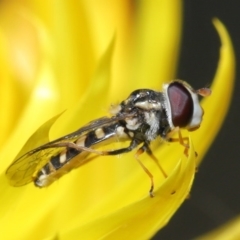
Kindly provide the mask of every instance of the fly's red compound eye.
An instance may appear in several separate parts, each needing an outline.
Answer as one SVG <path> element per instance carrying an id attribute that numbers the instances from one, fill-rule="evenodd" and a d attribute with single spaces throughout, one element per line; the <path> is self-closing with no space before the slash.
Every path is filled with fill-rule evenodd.
<path id="1" fill-rule="evenodd" d="M 178 82 L 172 82 L 169 86 L 167 92 L 171 109 L 171 112 L 172 122 L 174 126 L 185 127 L 186 127 L 192 118 L 193 114 L 194 106 L 193 100 L 191 95 L 184 85 Z"/>

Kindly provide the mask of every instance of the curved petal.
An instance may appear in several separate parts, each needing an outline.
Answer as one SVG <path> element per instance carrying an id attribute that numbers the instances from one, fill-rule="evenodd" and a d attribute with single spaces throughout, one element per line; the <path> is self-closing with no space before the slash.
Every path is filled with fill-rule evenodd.
<path id="1" fill-rule="evenodd" d="M 213 23 L 220 37 L 221 43 L 220 54 L 220 58 L 218 66 L 211 89 L 212 89 L 212 95 L 202 101 L 202 105 L 205 112 L 203 122 L 199 130 L 191 134 L 197 152 L 201 153 L 197 161 L 200 161 L 204 155 L 219 131 L 226 115 L 229 107 L 234 86 L 235 74 L 235 61 L 234 50 L 232 45 L 231 40 L 226 29 L 222 23 L 218 19 L 214 19 Z"/>

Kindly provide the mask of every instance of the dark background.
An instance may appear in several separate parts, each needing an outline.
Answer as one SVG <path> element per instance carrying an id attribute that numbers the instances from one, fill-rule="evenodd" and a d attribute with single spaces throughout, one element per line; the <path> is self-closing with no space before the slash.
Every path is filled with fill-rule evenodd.
<path id="1" fill-rule="evenodd" d="M 240 90 L 240 82 L 237 71 L 235 89 L 230 109 L 223 126 L 201 165 L 196 177 L 191 193 L 191 199 L 185 202 L 171 220 L 169 224 L 158 233 L 153 239 L 170 240 L 185 240 L 192 239 L 211 230 L 220 226 L 240 213 L 240 190 L 239 186 L 240 180 L 240 131 L 239 127 L 240 119 L 240 104 L 239 100 Z M 196 88 L 201 87 L 202 82 L 211 83 L 215 73 L 219 57 L 220 40 L 216 31 L 212 24 L 212 17 L 218 17 L 226 26 L 232 39 L 237 61 L 240 55 L 240 0 L 184 0 L 184 17 L 183 36 L 179 68 L 177 78 L 183 79 L 189 82 Z M 224 101 L 224 95 L 221 100 Z M 221 107 L 221 101 L 218 106 Z"/>

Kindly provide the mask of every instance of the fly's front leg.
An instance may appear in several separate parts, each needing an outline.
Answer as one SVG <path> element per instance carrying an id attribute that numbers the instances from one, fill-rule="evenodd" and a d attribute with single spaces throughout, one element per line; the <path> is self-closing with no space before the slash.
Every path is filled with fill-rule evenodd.
<path id="1" fill-rule="evenodd" d="M 144 144 L 142 147 L 138 149 L 135 155 L 135 157 L 138 162 L 143 169 L 149 177 L 151 182 L 151 184 L 149 192 L 150 197 L 154 197 L 153 191 L 154 189 L 154 183 L 153 176 L 150 171 L 146 168 L 139 158 L 140 155 L 146 151 L 146 148 Z"/>
<path id="2" fill-rule="evenodd" d="M 144 145 L 138 149 L 135 155 L 135 157 L 138 162 L 143 169 L 149 177 L 151 182 L 150 190 L 149 191 L 150 197 L 154 197 L 153 193 L 154 187 L 153 175 L 151 173 L 144 165 L 139 158 L 139 156 L 145 152 L 152 158 L 157 165 L 161 171 L 164 177 L 167 178 L 167 175 L 159 163 L 157 159 L 152 153 L 147 143 L 144 143 Z M 104 155 L 115 155 L 124 153 L 132 151 L 135 148 L 141 143 L 135 140 L 132 140 L 131 145 L 130 143 L 129 147 L 118 149 L 117 150 L 109 151 L 104 152 Z"/>
<path id="3" fill-rule="evenodd" d="M 148 154 L 149 152 L 147 148 L 146 149 L 145 143 L 143 146 L 138 149 L 135 155 L 136 160 L 137 160 L 140 165 L 150 178 L 151 183 L 150 192 L 149 190 L 150 197 L 154 197 L 153 193 L 154 187 L 153 175 L 151 173 L 143 164 L 140 160 L 139 157 L 139 156 L 147 150 Z M 129 147 L 116 150 L 110 151 L 106 151 L 106 155 L 115 155 L 128 152 L 133 150 L 138 144 L 139 146 L 139 142 L 137 142 L 133 140 L 130 145 Z"/>
<path id="4" fill-rule="evenodd" d="M 164 177 L 165 178 L 169 177 L 168 176 L 161 165 L 160 164 L 158 160 L 152 152 L 148 144 L 146 142 L 143 147 L 145 147 L 145 150 L 146 152 L 152 159 L 156 164 L 162 173 Z"/>
<path id="5" fill-rule="evenodd" d="M 189 146 L 189 137 L 183 137 L 181 133 L 181 131 L 179 127 L 174 128 L 170 133 L 168 133 L 167 137 L 168 141 L 173 142 L 179 142 L 184 148 L 184 153 L 187 157 L 188 156 Z M 173 138 L 172 136 L 176 133 L 178 134 L 178 138 Z M 195 151 L 195 155 L 197 156 L 197 154 Z"/>

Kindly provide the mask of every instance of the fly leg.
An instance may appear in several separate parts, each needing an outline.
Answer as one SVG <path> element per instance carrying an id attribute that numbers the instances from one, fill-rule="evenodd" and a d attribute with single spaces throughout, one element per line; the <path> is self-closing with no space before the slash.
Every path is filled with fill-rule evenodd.
<path id="1" fill-rule="evenodd" d="M 135 155 L 135 157 L 138 162 L 143 169 L 149 177 L 150 179 L 151 184 L 149 192 L 150 197 L 154 197 L 153 191 L 154 189 L 154 183 L 153 176 L 150 171 L 146 168 L 139 158 L 140 155 L 146 151 L 146 148 L 144 144 L 143 146 L 138 149 Z"/>
<path id="2" fill-rule="evenodd" d="M 142 153 L 146 152 L 154 161 L 162 173 L 165 178 L 167 178 L 168 177 L 164 170 L 159 163 L 157 159 L 153 154 L 151 150 L 148 145 L 149 144 L 145 142 L 143 146 L 138 149 L 135 155 L 135 159 L 136 158 L 138 162 L 149 177 L 151 182 L 151 186 L 149 191 L 150 197 L 154 197 L 153 191 L 154 189 L 154 184 L 153 175 L 151 173 L 144 165 L 140 160 L 139 157 Z"/>
<path id="3" fill-rule="evenodd" d="M 138 149 L 135 155 L 135 157 L 138 162 L 145 172 L 146 172 L 150 179 L 151 183 L 150 192 L 149 190 L 150 197 L 154 197 L 153 193 L 154 187 L 153 175 L 151 173 L 143 164 L 140 160 L 139 157 L 140 155 L 146 151 L 149 155 L 151 151 L 148 147 L 147 149 L 144 143 L 144 145 Z M 131 145 L 130 143 L 129 147 L 119 149 L 111 151 L 107 151 L 106 150 L 105 155 L 115 155 L 128 152 L 132 150 L 137 147 L 140 143 L 138 141 L 132 140 Z"/>
<path id="4" fill-rule="evenodd" d="M 165 178 L 169 177 L 168 176 L 161 165 L 160 164 L 158 160 L 154 154 L 152 152 L 148 144 L 145 143 L 143 147 L 145 147 L 145 150 L 147 154 L 148 154 L 158 167 L 162 173 L 164 177 Z"/>
<path id="5" fill-rule="evenodd" d="M 147 144 L 144 144 L 143 146 L 138 149 L 135 155 L 135 157 L 138 162 L 145 172 L 146 172 L 150 179 L 151 183 L 150 192 L 149 190 L 150 197 L 154 197 L 153 193 L 154 187 L 153 175 L 151 173 L 143 164 L 140 160 L 139 157 L 140 155 L 146 151 L 149 152 L 150 149 L 146 150 L 147 149 L 145 145 Z M 106 151 L 106 154 L 104 155 L 115 155 L 128 152 L 132 150 L 140 144 L 141 143 L 134 140 L 132 140 L 131 145 L 130 143 L 129 147 L 119 149 L 111 151 Z"/>
<path id="6" fill-rule="evenodd" d="M 179 142 L 184 148 L 184 152 L 185 156 L 188 156 L 189 144 L 189 137 L 183 137 L 181 133 L 181 131 L 179 127 L 177 127 L 173 129 L 167 136 L 168 141 L 173 142 Z M 176 133 L 178 134 L 178 138 L 173 138 L 172 136 Z M 195 153 L 196 155 L 197 157 L 197 153 Z"/>
<path id="7" fill-rule="evenodd" d="M 98 155 L 116 155 L 129 152 L 133 150 L 135 148 L 140 144 L 140 142 L 135 140 L 132 140 L 132 141 L 128 147 L 115 150 L 98 151 L 94 149 L 88 147 L 82 146 L 80 146 L 72 142 L 61 142 L 53 144 L 50 144 L 43 147 L 46 148 L 50 148 L 61 147 L 72 148 L 78 150 L 79 152 L 84 151 L 97 154 Z"/>
<path id="8" fill-rule="evenodd" d="M 135 155 L 135 157 L 138 162 L 143 169 L 149 177 L 151 182 L 150 190 L 149 191 L 150 197 L 154 197 L 153 193 L 154 187 L 153 175 L 151 173 L 144 165 L 139 158 L 139 156 L 145 152 L 152 158 L 159 168 L 165 178 L 167 178 L 167 175 L 159 163 L 157 159 L 153 154 L 147 143 L 144 143 L 143 146 L 138 149 Z M 115 150 L 111 151 L 106 151 L 105 150 L 104 155 L 115 155 L 124 153 L 132 151 L 135 148 L 140 144 L 140 142 L 135 140 L 132 140 L 131 144 L 128 147 Z"/>
<path id="9" fill-rule="evenodd" d="M 102 152 L 104 156 L 105 155 L 116 155 L 129 152 L 133 150 L 135 148 L 140 144 L 138 141 L 134 140 L 132 140 L 129 146 L 125 148 L 121 148 L 116 150 L 104 151 Z"/>

